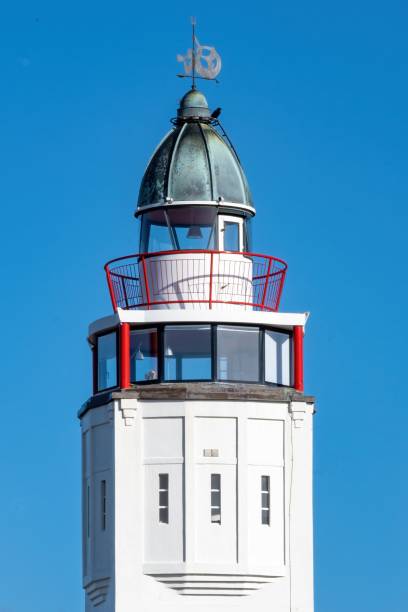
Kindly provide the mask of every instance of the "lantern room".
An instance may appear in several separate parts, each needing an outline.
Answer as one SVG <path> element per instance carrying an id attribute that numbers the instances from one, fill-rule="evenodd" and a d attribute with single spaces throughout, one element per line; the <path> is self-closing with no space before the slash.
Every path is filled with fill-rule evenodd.
<path id="1" fill-rule="evenodd" d="M 220 108 L 211 113 L 204 95 L 193 88 L 182 99 L 172 129 L 158 146 L 147 166 L 141 184 L 136 213 L 140 226 L 139 250 L 137 254 L 113 260 L 106 265 L 109 288 L 114 308 L 182 309 L 219 308 L 226 310 L 244 309 L 274 311 L 278 309 L 286 271 L 286 263 L 275 257 L 253 253 L 251 234 L 251 221 L 255 213 L 248 184 L 237 154 L 219 121 Z"/>
<path id="2" fill-rule="evenodd" d="M 174 127 L 158 146 L 147 167 L 141 184 L 136 215 L 141 219 L 140 253 L 186 249 L 196 249 L 247 252 L 251 250 L 250 222 L 255 212 L 246 178 L 237 155 L 220 126 L 218 119 L 213 117 L 203 94 L 193 88 L 182 98 L 177 114 L 177 118 L 173 119 Z"/>

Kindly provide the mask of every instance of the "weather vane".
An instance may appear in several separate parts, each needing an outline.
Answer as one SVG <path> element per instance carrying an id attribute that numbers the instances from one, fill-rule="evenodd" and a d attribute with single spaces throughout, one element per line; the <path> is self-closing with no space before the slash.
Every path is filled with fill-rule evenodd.
<path id="1" fill-rule="evenodd" d="M 222 65 L 220 56 L 214 47 L 200 45 L 195 33 L 196 20 L 194 16 L 191 18 L 192 30 L 192 48 L 188 49 L 185 55 L 177 54 L 177 62 L 183 62 L 185 74 L 176 75 L 181 78 L 192 78 L 192 89 L 196 88 L 195 83 L 196 79 L 212 80 L 218 83 L 217 76 L 220 73 Z"/>

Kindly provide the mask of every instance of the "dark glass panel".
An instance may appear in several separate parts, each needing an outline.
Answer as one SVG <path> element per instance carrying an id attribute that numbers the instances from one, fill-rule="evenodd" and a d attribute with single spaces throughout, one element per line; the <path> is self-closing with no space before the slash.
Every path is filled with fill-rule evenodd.
<path id="1" fill-rule="evenodd" d="M 98 391 L 117 386 L 117 339 L 116 332 L 97 337 L 97 355 L 98 359 L 97 368 L 97 385 Z"/>
<path id="2" fill-rule="evenodd" d="M 194 206 L 190 207 L 178 207 L 168 210 L 169 221 L 174 234 L 177 247 L 182 250 L 189 249 L 196 249 L 209 250 L 214 249 L 215 237 L 216 209 L 208 206 Z"/>
<path id="3" fill-rule="evenodd" d="M 269 510 L 262 510 L 262 524 L 265 525 L 269 525 L 270 523 L 270 514 Z"/>
<path id="4" fill-rule="evenodd" d="M 239 230 L 239 223 L 235 222 L 225 221 L 224 226 L 224 251 L 240 251 Z"/>
<path id="5" fill-rule="evenodd" d="M 160 490 L 164 490 L 168 489 L 168 483 L 169 479 L 168 474 L 159 474 L 159 488 Z"/>
<path id="6" fill-rule="evenodd" d="M 269 476 L 261 476 L 261 487 L 262 491 L 269 491 Z"/>
<path id="7" fill-rule="evenodd" d="M 142 253 L 162 251 L 173 250 L 175 247 L 170 234 L 164 210 L 160 209 L 144 213 L 141 220 L 140 245 L 140 252 Z"/>
<path id="8" fill-rule="evenodd" d="M 166 525 L 169 521 L 169 514 L 168 507 L 164 508 L 159 508 L 159 522 L 162 523 L 166 523 Z"/>
<path id="9" fill-rule="evenodd" d="M 218 326 L 217 331 L 217 376 L 219 380 L 224 380 L 248 382 L 258 382 L 260 377 L 259 352 L 259 329 L 254 327 L 222 326 Z"/>
<path id="10" fill-rule="evenodd" d="M 180 325 L 176 326 L 166 326 L 164 333 L 165 380 L 211 380 L 211 329 L 209 325 L 191 325 L 187 326 Z"/>
<path id="11" fill-rule="evenodd" d="M 130 349 L 131 371 L 131 382 L 142 382 L 146 381 L 157 380 L 158 376 L 158 339 L 157 328 L 148 329 L 132 330 L 130 337 Z"/>

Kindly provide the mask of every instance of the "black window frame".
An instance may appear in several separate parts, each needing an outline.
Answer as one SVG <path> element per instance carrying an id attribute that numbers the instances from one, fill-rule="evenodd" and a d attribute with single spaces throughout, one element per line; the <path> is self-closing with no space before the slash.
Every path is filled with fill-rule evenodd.
<path id="1" fill-rule="evenodd" d="M 204 321 L 191 321 L 187 322 L 147 323 L 142 325 L 130 324 L 130 331 L 141 331 L 145 329 L 156 330 L 158 351 L 157 362 L 157 369 L 158 375 L 155 380 L 131 381 L 131 386 L 152 385 L 163 383 L 177 383 L 200 382 L 209 383 L 214 382 L 235 384 L 239 382 L 246 384 L 258 384 L 271 387 L 293 388 L 294 380 L 294 369 L 293 330 L 270 326 L 243 323 L 219 322 L 215 323 Z M 210 327 L 211 357 L 211 378 L 199 379 L 201 378 L 165 380 L 165 363 L 164 348 L 165 326 L 173 327 L 180 326 L 184 327 L 189 326 L 205 325 Z M 218 344 L 217 339 L 217 330 L 218 326 L 238 327 L 250 327 L 259 329 L 259 376 L 257 381 L 217 379 Z M 120 387 L 121 356 L 120 347 L 119 328 L 115 327 L 97 334 L 92 346 L 93 366 L 93 391 L 94 395 L 106 392 Z M 266 363 L 265 354 L 265 331 L 274 331 L 287 334 L 290 340 L 290 385 L 285 385 L 265 380 Z M 117 384 L 103 389 L 97 389 L 98 375 L 98 338 L 111 333 L 116 333 L 117 374 Z"/>

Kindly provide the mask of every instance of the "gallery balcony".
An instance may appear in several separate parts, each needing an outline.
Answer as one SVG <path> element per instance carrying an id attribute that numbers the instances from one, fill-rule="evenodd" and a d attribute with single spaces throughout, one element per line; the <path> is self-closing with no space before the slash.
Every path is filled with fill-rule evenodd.
<path id="1" fill-rule="evenodd" d="M 135 254 L 111 260 L 105 266 L 105 270 L 111 299 L 114 310 L 123 309 L 182 309 L 186 310 L 203 309 L 211 309 L 234 310 L 239 309 L 274 312 L 278 310 L 284 283 L 287 266 L 285 262 L 275 257 L 255 253 L 208 250 L 171 250 L 140 254 Z"/>

